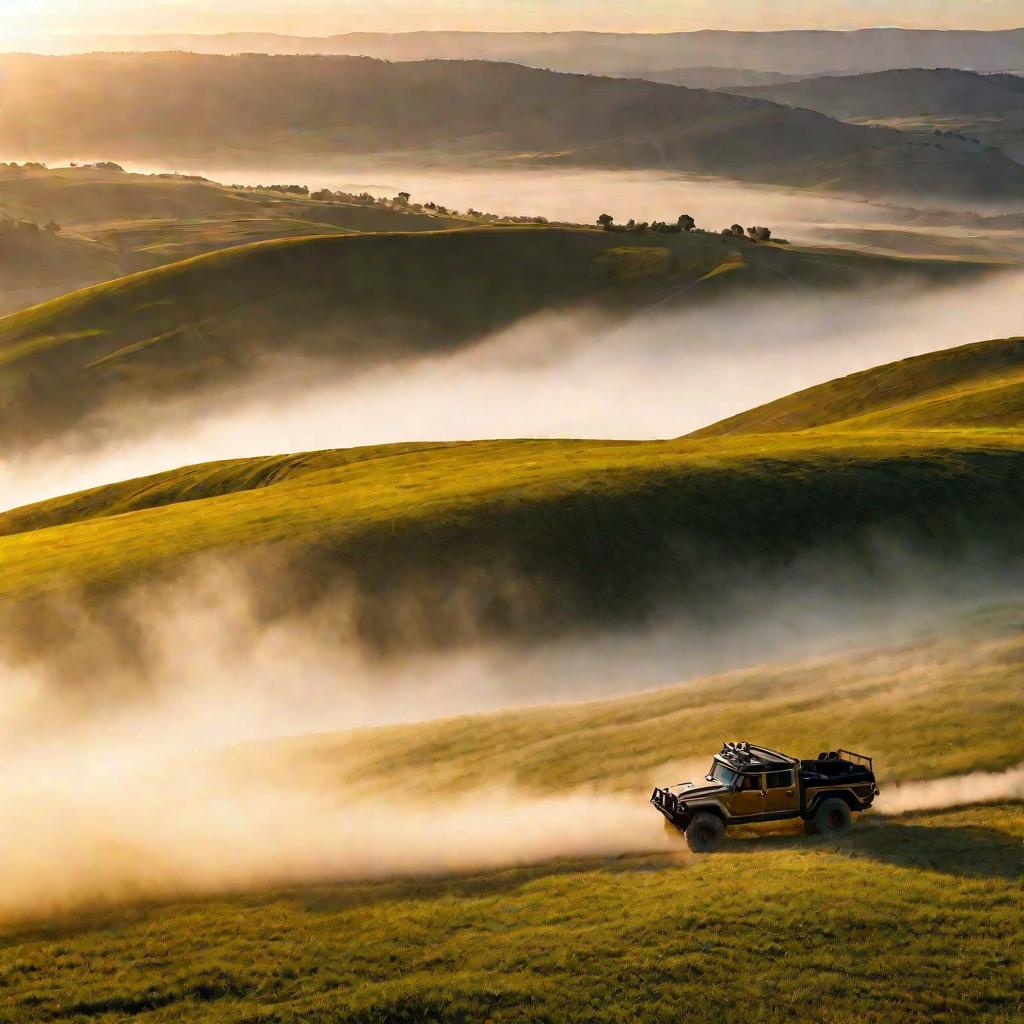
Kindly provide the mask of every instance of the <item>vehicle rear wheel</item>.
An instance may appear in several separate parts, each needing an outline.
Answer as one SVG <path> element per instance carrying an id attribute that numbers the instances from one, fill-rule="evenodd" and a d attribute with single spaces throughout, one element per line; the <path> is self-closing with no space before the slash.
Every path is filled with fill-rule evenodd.
<path id="1" fill-rule="evenodd" d="M 697 813 L 689 824 L 686 831 L 686 838 L 690 851 L 697 853 L 708 853 L 713 852 L 721 846 L 725 835 L 725 823 L 715 815 L 710 813 Z"/>
<path id="2" fill-rule="evenodd" d="M 836 837 L 847 834 L 852 826 L 852 815 L 849 807 L 844 800 L 837 798 L 824 800 L 815 813 L 813 820 L 815 830 L 818 834 Z"/>

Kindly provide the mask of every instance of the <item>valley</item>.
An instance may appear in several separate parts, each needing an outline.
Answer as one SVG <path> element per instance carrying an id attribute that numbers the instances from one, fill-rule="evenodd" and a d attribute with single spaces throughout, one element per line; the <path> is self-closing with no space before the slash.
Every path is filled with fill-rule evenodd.
<path id="1" fill-rule="evenodd" d="M 311 4 L 202 10 L 191 0 L 143 12 L 97 0 L 91 24 L 62 0 L 0 26 L 0 598 L 0 1024 L 258 1024 L 605 1024 L 686 1022 L 1008 1024 L 1018 1019 L 1024 780 L 1024 167 L 1020 141 L 1024 36 L 988 5 L 943 28 L 886 3 L 875 14 L 903 27 L 844 27 L 818 2 L 758 14 L 725 6 L 702 31 L 660 31 L 643 1 L 614 32 L 596 4 L 576 6 L 585 31 L 563 31 L 565 12 L 494 9 L 522 31 L 494 31 L 487 12 L 392 9 L 317 10 Z M 695 822 L 713 812 L 721 848 L 700 845 Z M 666 817 L 648 801 L 653 787 L 676 786 Z M 741 741 L 783 750 L 758 763 Z"/>

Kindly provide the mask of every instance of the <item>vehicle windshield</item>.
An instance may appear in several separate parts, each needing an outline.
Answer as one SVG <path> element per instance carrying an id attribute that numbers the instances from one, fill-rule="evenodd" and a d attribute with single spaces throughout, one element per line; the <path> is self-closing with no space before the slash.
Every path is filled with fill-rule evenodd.
<path id="1" fill-rule="evenodd" d="M 736 772 L 719 762 L 715 760 L 711 773 L 707 778 L 717 781 L 728 788 L 737 776 Z"/>

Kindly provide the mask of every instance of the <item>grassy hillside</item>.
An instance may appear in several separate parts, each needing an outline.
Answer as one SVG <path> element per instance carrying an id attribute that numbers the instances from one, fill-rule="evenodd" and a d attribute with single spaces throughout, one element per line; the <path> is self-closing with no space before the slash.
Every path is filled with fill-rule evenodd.
<path id="1" fill-rule="evenodd" d="M 748 614 L 750 601 L 779 587 L 827 588 L 836 601 L 846 589 L 859 600 L 962 565 L 966 558 L 978 573 L 1009 571 L 1023 555 L 1016 523 L 1024 498 L 1019 432 L 927 432 L 814 438 L 798 434 L 767 449 L 762 439 L 644 443 L 552 442 L 482 442 L 398 452 L 381 449 L 352 460 L 324 455 L 293 473 L 287 462 L 197 468 L 180 477 L 145 480 L 19 511 L 4 518 L 9 534 L 0 539 L 0 591 L 24 645 L 59 645 L 74 637 L 58 596 L 81 592 L 103 619 L 133 584 L 175 574 L 203 555 L 218 554 L 252 577 L 262 614 L 270 618 L 304 616 L 315 609 L 360 644 L 379 652 L 457 646 L 481 639 L 541 638 L 598 626 L 614 629 L 650 620 L 671 607 L 691 622 L 726 623 Z"/>
<path id="2" fill-rule="evenodd" d="M 475 225 L 473 219 L 444 216 L 411 204 L 404 208 L 379 203 L 374 205 L 246 188 L 236 189 L 210 181 L 169 174 L 141 175 L 94 167 L 43 168 L 0 164 L 0 315 L 33 304 L 33 295 L 46 290 L 68 290 L 212 251 L 259 240 L 327 233 L 434 230 Z M 38 230 L 52 224 L 60 230 Z M 44 293 L 35 302 L 52 296 Z"/>
<path id="3" fill-rule="evenodd" d="M 57 232 L 46 229 L 47 220 L 28 222 L 0 217 L 0 315 L 6 312 L 5 303 L 14 306 L 31 304 L 31 300 L 18 302 L 19 296 L 35 294 L 40 289 L 68 290 L 81 283 L 112 278 L 122 273 L 122 267 L 116 253 L 100 241 L 74 231 Z"/>
<path id="4" fill-rule="evenodd" d="M 283 239 L 220 251 L 88 288 L 0 319 L 0 440 L 9 445 L 43 440 L 127 402 L 162 401 L 245 378 L 273 363 L 300 357 L 328 360 L 335 372 L 406 356 L 453 350 L 531 314 L 590 303 L 622 316 L 657 302 L 690 302 L 747 289 L 862 285 L 901 276 L 930 281 L 957 279 L 985 268 L 954 262 L 898 260 L 840 253 L 793 250 L 708 234 L 627 236 L 586 229 L 482 227 L 460 231 L 319 236 Z"/>
<path id="5" fill-rule="evenodd" d="M 0 165 L 0 212 L 12 218 L 33 220 L 42 225 L 51 220 L 84 233 L 97 232 L 117 249 L 132 249 L 122 239 L 119 244 L 120 233 L 152 222 L 154 229 L 172 225 L 182 231 L 206 227 L 213 235 L 213 226 L 267 223 L 328 225 L 355 231 L 430 230 L 472 225 L 472 219 L 448 217 L 410 206 L 403 209 L 378 205 L 357 205 L 334 199 L 315 199 L 305 195 L 245 187 L 238 188 L 203 179 L 173 174 L 138 174 L 93 167 L 34 168 L 23 166 Z M 277 234 L 287 233 L 283 226 Z"/>
<path id="6" fill-rule="evenodd" d="M 767 664 L 614 699 L 567 702 L 404 725 L 302 737 L 235 748 L 228 761 L 247 778 L 269 777 L 284 786 L 341 788 L 351 794 L 398 793 L 412 788 L 427 798 L 501 785 L 536 794 L 551 794 L 584 788 L 603 793 L 648 793 L 651 786 L 685 780 L 719 748 L 723 738 L 748 737 L 804 757 L 837 743 L 873 755 L 880 785 L 1011 768 L 1021 762 L 1021 741 L 1014 727 L 1023 701 L 1015 682 L 1024 662 L 1020 600 L 967 613 L 938 613 L 926 626 L 906 627 L 899 643 L 868 644 L 825 657 Z"/>
<path id="7" fill-rule="evenodd" d="M 510 64 L 438 61 L 388 63 L 367 58 L 241 55 L 233 57 L 190 54 L 94 54 L 71 57 L 6 56 L 0 60 L 8 102 L 0 112 L 0 144 L 15 152 L 40 154 L 104 148 L 126 157 L 230 156 L 234 163 L 269 159 L 283 152 L 338 159 L 363 154 L 403 159 L 529 165 L 542 161 L 579 166 L 674 169 L 774 183 L 808 185 L 873 194 L 931 195 L 993 199 L 1024 199 L 1024 168 L 1001 155 L 952 138 L 930 143 L 889 130 L 845 124 L 815 113 L 739 96 L 690 90 L 646 81 L 559 74 Z M 258 105 L 249 101 L 255 93 L 267 99 Z"/>
<path id="8" fill-rule="evenodd" d="M 732 1018 L 760 1004 L 759 1021 L 816 1023 L 825 1004 L 831 1021 L 977 1019 L 1009 1024 L 1018 1012 L 1013 946 L 1020 910 L 1019 868 L 1024 812 L 1014 803 L 859 819 L 849 837 L 828 842 L 803 836 L 790 824 L 737 831 L 714 857 L 696 858 L 662 851 L 588 859 L 565 857 L 527 866 L 338 884 L 325 875 L 303 885 L 200 898 L 187 893 L 147 903 L 145 879 L 135 903 L 0 923 L 0 970 L 10 1024 L 61 1019 L 106 1020 L 242 1022 L 271 1013 L 276 1021 L 436 1021 L 665 1022 L 687 1016 Z M 945 623 L 905 644 L 795 665 L 766 667 L 618 700 L 546 707 L 235 748 L 226 762 L 246 787 L 272 784 L 280 794 L 360 792 L 386 808 L 448 806 L 457 792 L 511 783 L 521 793 L 555 795 L 589 785 L 592 799 L 610 790 L 645 807 L 651 780 L 678 781 L 681 760 L 707 759 L 725 736 L 761 738 L 800 753 L 841 741 L 875 754 L 883 793 L 897 780 L 1012 765 L 1020 753 L 1013 727 L 1020 705 L 1013 683 L 1023 653 L 1018 606 Z"/>
<path id="9" fill-rule="evenodd" d="M 1024 337 L 978 343 L 906 359 L 822 384 L 730 418 L 696 432 L 694 438 L 786 431 L 797 431 L 827 427 L 833 430 L 967 428 L 1019 428 L 1024 425 Z"/>
<path id="10" fill-rule="evenodd" d="M 0 966 L 11 1024 L 63 1019 L 110 1021 L 128 1016 L 146 1024 L 183 1018 L 210 1024 L 269 1018 L 287 1024 L 314 1020 L 350 1024 L 403 1021 L 535 1020 L 556 1023 L 748 1018 L 754 1005 L 765 1024 L 817 1023 L 823 1005 L 834 1024 L 893 1019 L 922 1024 L 945 1018 L 1009 1024 L 1018 1013 L 1013 951 L 1020 907 L 1016 876 L 1024 821 L 1019 806 L 920 815 L 895 822 L 866 824 L 836 847 L 791 837 L 760 840 L 702 861 L 663 855 L 577 861 L 451 878 L 308 887 L 90 915 L 40 926 L 7 927 L 0 935 Z"/>
<path id="11" fill-rule="evenodd" d="M 886 366 L 804 392 L 674 442 L 506 441 L 391 446 L 209 464 L 116 484 L 0 515 L 0 596 L 22 606 L 71 587 L 106 602 L 132 583 L 167 576 L 197 557 L 218 552 L 260 577 L 270 571 L 289 585 L 258 588 L 266 615 L 284 617 L 327 606 L 345 591 L 345 627 L 370 648 L 444 647 L 481 637 L 552 636 L 575 628 L 644 622 L 669 606 L 696 620 L 725 621 L 747 614 L 742 602 L 778 586 L 843 588 L 859 598 L 970 564 L 972 574 L 1008 573 L 1024 554 L 1017 522 L 1024 503 L 1019 389 L 1020 340 L 964 347 Z M 24 634 L 61 637 L 60 614 L 29 619 Z M 601 234 L 568 233 L 568 244 L 585 244 Z M 530 232 L 493 233 L 516 242 Z M 463 240 L 473 233 L 418 238 Z"/>
<path id="12" fill-rule="evenodd" d="M 66 820 L 81 823 L 99 873 L 123 859 L 127 876 L 78 911 L 0 920 L 0 1018 L 11 1024 L 58 1020 L 325 1023 L 532 1021 L 567 1024 L 750 1019 L 776 1024 L 844 1024 L 978 1020 L 1008 1024 L 1020 1016 L 1016 958 L 1024 813 L 1019 802 L 859 819 L 849 837 L 825 842 L 786 826 L 737 832 L 713 858 L 666 853 L 655 839 L 650 853 L 552 859 L 528 866 L 340 883 L 331 866 L 364 855 L 345 800 L 372 799 L 382 829 L 414 853 L 420 835 L 407 821 L 483 787 L 532 799 L 584 792 L 644 809 L 652 781 L 676 782 L 726 738 L 751 738 L 803 754 L 842 744 L 874 754 L 883 793 L 897 782 L 1008 768 L 1020 762 L 1021 603 L 1013 600 L 902 631 L 900 641 L 787 664 L 765 665 L 616 699 L 531 707 L 437 721 L 244 745 L 203 760 L 231 779 L 240 802 L 214 808 L 238 845 L 248 793 L 272 794 L 275 808 L 314 796 L 325 817 L 297 829 L 303 847 L 324 827 L 346 838 L 301 885 L 267 890 L 228 870 L 234 895 L 198 896 L 174 869 L 204 855 L 230 867 L 237 848 L 198 834 L 185 855 L 173 842 L 148 859 L 142 816 L 110 842 L 77 802 Z M 743 614 L 771 620 L 762 585 L 776 573 L 798 587 L 818 555 L 831 596 L 897 579 L 905 555 L 908 576 L 967 553 L 1014 572 L 1024 558 L 1017 526 L 1024 503 L 1024 434 L 997 399 L 967 427 L 934 414 L 924 430 L 893 424 L 647 442 L 511 441 L 389 446 L 207 464 L 115 484 L 0 515 L 0 619 L 9 656 L 36 642 L 52 658 L 81 629 L 123 626 L 130 659 L 146 658 L 131 618 L 135 583 L 176 573 L 206 552 L 239 559 L 252 575 L 256 611 L 268 620 L 315 608 L 335 643 L 353 619 L 359 636 L 382 652 L 480 639 L 552 636 L 583 625 L 619 629 L 670 608 L 712 628 L 740 593 Z M 1011 339 L 910 360 L 836 382 L 842 422 L 958 388 L 981 398 L 1019 363 L 1021 342 Z M 516 817 L 508 828 L 561 830 L 603 827 L 597 811 L 581 822 L 578 802 L 552 825 Z M 69 660 L 68 684 L 103 681 L 85 646 Z M 5 847 L 16 868 L 44 871 L 18 834 Z M 611 276 L 632 278 L 637 258 L 613 254 Z M 76 903 L 62 863 L 51 898 Z M 792 397 L 794 423 L 814 418 L 806 394 Z M 445 818 L 429 835 L 463 853 Z M 586 247 L 606 236 L 578 232 L 559 244 Z M 181 771 L 188 794 L 202 794 L 194 764 Z M 264 820 L 261 845 L 274 847 L 274 818 Z M 176 834 L 173 816 L 163 817 L 157 838 Z M 486 837 L 488 856 L 503 842 L 498 828 Z"/>

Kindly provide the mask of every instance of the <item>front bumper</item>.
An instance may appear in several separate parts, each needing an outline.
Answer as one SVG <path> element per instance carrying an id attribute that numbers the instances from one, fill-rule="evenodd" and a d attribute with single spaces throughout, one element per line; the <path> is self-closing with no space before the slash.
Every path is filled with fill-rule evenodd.
<path id="1" fill-rule="evenodd" d="M 655 786 L 650 801 L 669 821 L 676 822 L 679 816 L 681 802 L 676 795 L 669 790 Z"/>

